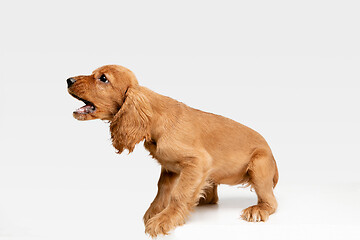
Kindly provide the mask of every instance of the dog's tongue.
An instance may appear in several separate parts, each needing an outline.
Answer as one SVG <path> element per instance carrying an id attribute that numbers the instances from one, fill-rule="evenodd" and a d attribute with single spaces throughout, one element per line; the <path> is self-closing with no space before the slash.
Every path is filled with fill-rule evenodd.
<path id="1" fill-rule="evenodd" d="M 91 113 L 94 109 L 94 107 L 92 105 L 88 105 L 88 104 L 84 106 L 79 108 L 74 112 L 78 113 L 83 114 Z"/>

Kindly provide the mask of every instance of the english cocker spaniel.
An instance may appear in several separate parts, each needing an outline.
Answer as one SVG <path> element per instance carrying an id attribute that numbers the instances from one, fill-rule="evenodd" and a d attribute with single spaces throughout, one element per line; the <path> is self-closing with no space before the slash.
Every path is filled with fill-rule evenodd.
<path id="1" fill-rule="evenodd" d="M 110 121 L 110 127 L 112 142 L 119 154 L 125 149 L 132 152 L 136 144 L 144 140 L 144 146 L 161 165 L 161 173 L 158 183 L 158 193 L 143 217 L 145 228 L 145 232 L 154 237 L 160 234 L 166 234 L 175 227 L 183 224 L 194 206 L 201 204 L 214 204 L 218 202 L 217 187 L 220 184 L 236 185 L 241 184 L 248 184 L 255 190 L 258 198 L 258 203 L 243 210 L 242 219 L 253 222 L 266 221 L 270 214 L 274 213 L 277 207 L 277 202 L 272 191 L 278 180 L 278 172 L 275 160 L 268 144 L 259 133 L 239 123 L 227 118 L 195 109 L 173 99 L 156 93 L 145 87 L 139 85 L 135 76 L 131 71 L 124 67 L 116 65 L 108 65 L 96 69 L 91 75 L 74 77 L 67 79 L 68 91 L 72 96 L 84 102 L 85 106 L 81 107 L 72 113 L 75 119 L 82 120 L 100 119 Z"/>

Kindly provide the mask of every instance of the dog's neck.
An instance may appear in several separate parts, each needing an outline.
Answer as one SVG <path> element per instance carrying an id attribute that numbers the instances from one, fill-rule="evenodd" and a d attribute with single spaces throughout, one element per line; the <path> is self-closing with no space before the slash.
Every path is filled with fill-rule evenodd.
<path id="1" fill-rule="evenodd" d="M 145 87 L 140 86 L 141 92 L 145 95 L 148 100 L 150 105 L 153 112 L 150 118 L 150 135 L 152 140 L 157 141 L 162 137 L 164 133 L 164 129 L 171 129 L 172 126 L 174 126 L 181 113 L 184 104 L 177 101 L 171 98 L 157 93 Z M 170 126 L 168 127 L 165 126 Z"/>
<path id="2" fill-rule="evenodd" d="M 179 120 L 185 105 L 173 99 L 156 93 L 144 87 L 136 86 L 128 89 L 127 96 L 120 109 L 111 120 L 110 127 L 113 144 L 120 154 L 125 149 L 129 149 L 129 152 L 133 151 L 135 145 L 143 140 L 157 142 L 166 134 L 165 129 L 170 129 L 177 124 L 175 123 Z"/>

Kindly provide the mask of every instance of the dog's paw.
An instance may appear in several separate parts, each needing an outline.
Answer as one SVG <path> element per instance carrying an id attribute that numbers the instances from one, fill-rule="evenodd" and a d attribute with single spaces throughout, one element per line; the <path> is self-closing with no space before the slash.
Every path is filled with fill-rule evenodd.
<path id="1" fill-rule="evenodd" d="M 254 205 L 243 210 L 241 217 L 243 219 L 250 222 L 256 222 L 265 221 L 269 218 L 269 214 L 268 211 L 261 206 L 257 205 Z"/>
<path id="2" fill-rule="evenodd" d="M 144 224 L 146 225 L 149 220 L 155 216 L 160 212 L 162 211 L 159 209 L 157 209 L 153 207 L 149 207 L 149 208 L 146 212 L 143 217 Z"/>
<path id="3" fill-rule="evenodd" d="M 172 230 L 176 227 L 181 225 L 185 223 L 184 219 L 180 215 L 175 212 L 168 210 L 170 209 L 166 209 L 161 212 L 148 220 L 145 226 L 145 232 L 151 236 L 153 238 L 159 235 L 166 235 Z"/>
<path id="4" fill-rule="evenodd" d="M 161 234 L 163 235 L 167 235 L 169 231 L 174 227 L 171 226 L 171 222 L 168 217 L 160 213 L 161 214 L 158 214 L 148 220 L 145 225 L 145 233 L 149 234 L 152 238 L 153 238 Z"/>

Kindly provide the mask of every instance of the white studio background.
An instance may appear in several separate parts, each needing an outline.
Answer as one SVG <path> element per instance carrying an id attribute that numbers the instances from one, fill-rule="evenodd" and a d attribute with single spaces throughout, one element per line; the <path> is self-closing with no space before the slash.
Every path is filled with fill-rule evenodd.
<path id="1" fill-rule="evenodd" d="M 0 6 L 0 195 L 0 239 L 149 239 L 144 233 L 142 217 L 155 195 L 160 168 L 140 144 L 132 154 L 117 155 L 111 144 L 108 124 L 100 121 L 79 122 L 72 118 L 72 111 L 82 104 L 67 94 L 66 79 L 71 76 L 91 73 L 95 68 L 107 64 L 120 64 L 133 70 L 141 84 L 157 92 L 174 98 L 196 108 L 227 116 L 258 131 L 268 140 L 278 164 L 280 177 L 275 193 L 279 202 L 279 210 L 265 223 L 248 223 L 239 219 L 241 210 L 256 203 L 256 193 L 234 187 L 220 186 L 218 206 L 196 208 L 185 226 L 179 227 L 164 239 L 264 239 L 357 239 L 360 233 L 360 187 L 359 166 L 360 129 L 359 125 L 360 81 L 360 3 L 356 1 L 313 1 L 104 1 L 96 3 L 92 1 L 1 1 Z"/>

